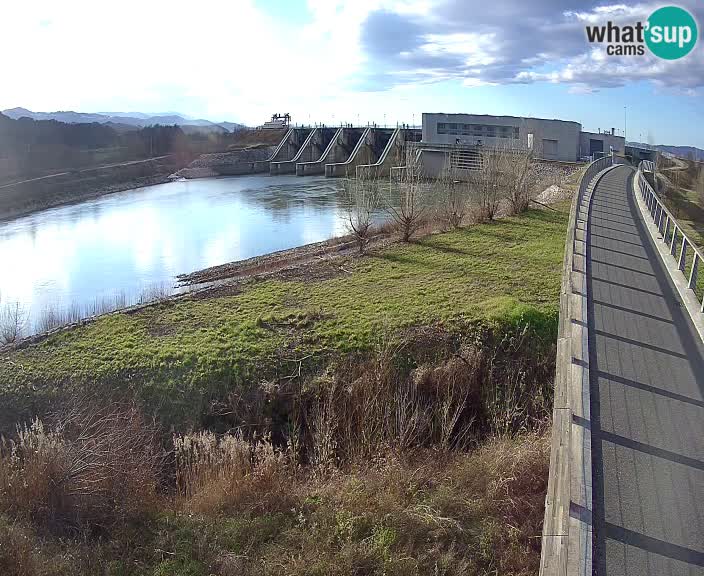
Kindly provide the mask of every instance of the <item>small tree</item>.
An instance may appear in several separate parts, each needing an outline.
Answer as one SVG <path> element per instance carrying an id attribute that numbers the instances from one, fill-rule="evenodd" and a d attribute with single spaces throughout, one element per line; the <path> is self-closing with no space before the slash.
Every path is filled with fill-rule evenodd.
<path id="1" fill-rule="evenodd" d="M 441 219 L 450 228 L 457 228 L 462 224 L 467 212 L 467 192 L 468 184 L 460 181 L 457 175 L 456 170 L 452 163 L 450 154 L 443 170 L 440 175 L 435 184 L 435 195 L 438 200 L 438 211 Z"/>
<path id="2" fill-rule="evenodd" d="M 21 339 L 26 324 L 27 316 L 23 307 L 17 301 L 13 304 L 6 304 L 4 308 L 0 311 L 0 344 L 6 344 L 13 343 Z"/>
<path id="3" fill-rule="evenodd" d="M 414 150 L 410 147 L 406 149 L 404 169 L 400 171 L 400 177 L 398 183 L 390 183 L 390 192 L 394 189 L 398 191 L 398 206 L 392 197 L 388 199 L 386 208 L 392 220 L 399 230 L 403 241 L 408 243 L 424 222 L 426 211 L 426 207 L 423 202 L 423 187 L 419 164 L 415 160 Z"/>
<path id="4" fill-rule="evenodd" d="M 470 182 L 478 213 L 478 220 L 483 221 L 494 220 L 505 192 L 503 168 L 505 163 L 505 158 L 500 150 L 487 150 L 481 153 L 482 165 L 480 170 L 470 172 Z"/>
<path id="5" fill-rule="evenodd" d="M 513 151 L 505 150 L 499 153 L 505 156 L 502 161 L 505 172 L 505 176 L 507 188 L 506 195 L 512 214 L 518 214 L 528 209 L 530 200 L 537 180 L 534 169 L 533 154 L 532 150 L 517 150 Z"/>
<path id="6" fill-rule="evenodd" d="M 380 195 L 378 182 L 367 178 L 360 172 L 359 177 L 355 179 L 348 179 L 344 181 L 345 201 L 345 207 L 347 218 L 346 226 L 349 232 L 355 239 L 360 254 L 363 254 L 369 242 L 372 231 L 373 217 L 380 205 Z"/>

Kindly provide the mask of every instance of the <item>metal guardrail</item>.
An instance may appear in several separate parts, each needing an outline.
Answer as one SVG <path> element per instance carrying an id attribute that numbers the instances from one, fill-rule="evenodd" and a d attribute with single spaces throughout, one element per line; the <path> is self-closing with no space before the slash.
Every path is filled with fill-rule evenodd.
<path id="1" fill-rule="evenodd" d="M 591 434 L 588 428 L 575 424 L 574 419 L 589 419 L 590 409 L 588 363 L 588 337 L 586 325 L 586 226 L 595 178 L 604 170 L 615 164 L 622 163 L 624 159 L 611 155 L 597 159 L 588 166 L 582 177 L 571 207 L 563 263 L 558 333 L 549 480 L 545 506 L 541 553 L 540 576 L 588 576 L 592 575 L 591 542 L 592 533 L 589 518 L 592 508 L 591 477 Z M 583 510 L 584 514 L 572 514 L 573 510 Z"/>
<path id="2" fill-rule="evenodd" d="M 647 160 L 642 160 L 639 165 L 639 169 L 643 172 L 654 172 L 656 167 L 656 166 L 655 162 Z"/>
<path id="3" fill-rule="evenodd" d="M 653 172 L 648 165 L 654 163 L 647 161 L 642 161 L 638 168 L 637 179 L 639 191 L 649 211 L 651 218 L 661 235 L 661 240 L 669 249 L 671 255 L 676 259 L 678 268 L 685 278 L 688 289 L 692 291 L 700 308 L 700 312 L 704 313 L 704 293 L 701 297 L 698 293 L 699 269 L 704 261 L 704 256 L 697 246 L 687 236 L 680 225 L 655 192 L 644 176 L 645 171 Z M 688 265 L 688 254 L 692 253 L 691 267 L 688 276 L 686 272 Z"/>

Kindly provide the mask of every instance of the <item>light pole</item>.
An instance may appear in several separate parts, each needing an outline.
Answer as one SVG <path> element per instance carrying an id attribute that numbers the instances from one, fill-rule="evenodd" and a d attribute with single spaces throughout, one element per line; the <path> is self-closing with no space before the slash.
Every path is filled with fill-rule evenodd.
<path id="1" fill-rule="evenodd" d="M 627 107 L 628 106 L 624 105 L 624 142 L 628 141 L 627 140 Z"/>

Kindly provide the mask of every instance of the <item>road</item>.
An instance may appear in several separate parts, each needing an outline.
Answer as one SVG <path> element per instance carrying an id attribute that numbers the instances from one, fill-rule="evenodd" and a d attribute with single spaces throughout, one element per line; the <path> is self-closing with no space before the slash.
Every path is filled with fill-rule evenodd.
<path id="1" fill-rule="evenodd" d="M 593 479 L 594 573 L 598 576 L 652 576 L 704 575 L 704 347 L 659 257 L 645 227 L 631 188 L 633 168 L 622 166 L 607 172 L 595 189 L 588 222 L 587 259 L 589 347 L 590 355 L 591 419 L 592 443 Z"/>

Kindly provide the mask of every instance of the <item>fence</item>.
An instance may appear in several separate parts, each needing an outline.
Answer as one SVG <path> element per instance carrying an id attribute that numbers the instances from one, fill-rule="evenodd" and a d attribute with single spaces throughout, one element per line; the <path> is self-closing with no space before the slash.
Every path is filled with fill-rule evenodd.
<path id="1" fill-rule="evenodd" d="M 700 312 L 704 312 L 704 275 L 699 278 L 699 270 L 704 259 L 700 250 L 687 236 L 680 225 L 655 192 L 645 177 L 644 172 L 653 172 L 652 162 L 642 161 L 638 167 L 637 178 L 638 189 L 647 207 L 653 222 L 661 235 L 660 241 L 666 244 L 670 253 L 676 260 L 678 268 L 687 282 L 687 288 L 692 291 L 697 301 Z"/>
<path id="2" fill-rule="evenodd" d="M 590 404 L 588 362 L 588 337 L 586 325 L 586 232 L 589 207 L 596 177 L 605 169 L 624 160 L 612 155 L 597 159 L 589 165 L 583 174 L 571 208 L 563 264 L 557 348 L 549 483 L 546 497 L 541 556 L 540 576 L 588 576 L 592 574 L 591 550 L 591 525 L 587 518 L 592 509 L 591 480 L 591 432 L 585 427 L 575 424 L 575 420 L 588 420 Z M 584 511 L 584 514 L 573 515 L 571 510 Z"/>

